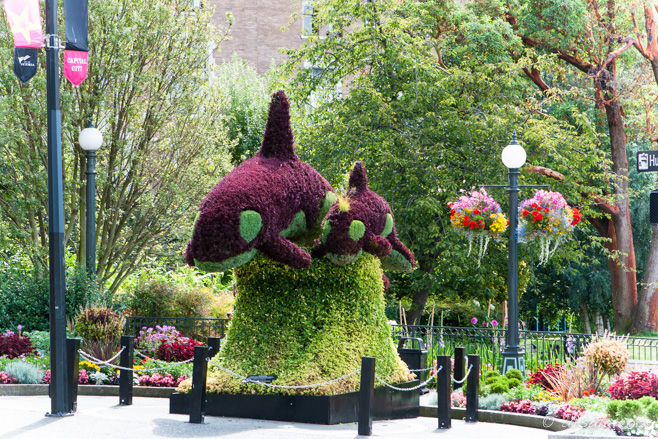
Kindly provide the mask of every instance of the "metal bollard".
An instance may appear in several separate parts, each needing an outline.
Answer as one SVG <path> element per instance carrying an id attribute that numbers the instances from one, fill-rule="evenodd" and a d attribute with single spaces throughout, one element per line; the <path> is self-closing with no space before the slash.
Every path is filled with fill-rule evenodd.
<path id="1" fill-rule="evenodd" d="M 75 413 L 77 410 L 77 401 L 79 377 L 79 352 L 81 341 L 79 338 L 67 338 L 66 342 L 67 350 L 67 358 L 69 374 L 68 411 L 70 413 Z"/>
<path id="2" fill-rule="evenodd" d="M 120 370 L 119 379 L 119 394 L 120 400 L 119 405 L 132 405 L 133 391 L 133 371 Z M 133 369 L 134 348 L 133 347 L 134 337 L 132 336 L 122 335 L 120 344 L 123 349 L 120 356 L 120 367 Z"/>
<path id="3" fill-rule="evenodd" d="M 466 407 L 465 422 L 473 423 L 478 422 L 478 393 L 480 369 L 480 355 L 468 355 L 468 362 L 470 370 L 467 380 Z"/>
<path id="4" fill-rule="evenodd" d="M 192 385 L 189 423 L 203 423 L 205 414 L 206 387 L 207 369 L 208 347 L 204 346 L 196 346 L 194 349 L 194 354 L 192 380 Z"/>
<path id="5" fill-rule="evenodd" d="M 208 337 L 207 346 L 208 344 L 209 352 L 209 357 L 211 358 L 215 356 L 219 351 L 221 346 L 221 338 L 219 337 Z"/>
<path id="6" fill-rule="evenodd" d="M 462 381 L 465 375 L 465 347 L 455 347 L 454 368 L 453 376 L 455 381 L 453 384 L 453 391 L 463 386 L 463 383 L 456 381 Z"/>
<path id="7" fill-rule="evenodd" d="M 441 369 L 436 373 L 437 387 L 438 424 L 438 429 L 447 429 L 451 428 L 451 402 L 450 398 L 451 380 L 451 357 L 446 355 L 439 355 L 437 358 L 437 369 Z"/>
<path id="8" fill-rule="evenodd" d="M 360 386 L 358 424 L 358 434 L 364 436 L 368 436 L 372 435 L 372 404 L 374 397 L 375 363 L 375 358 L 371 357 L 362 357 L 361 377 Z"/>

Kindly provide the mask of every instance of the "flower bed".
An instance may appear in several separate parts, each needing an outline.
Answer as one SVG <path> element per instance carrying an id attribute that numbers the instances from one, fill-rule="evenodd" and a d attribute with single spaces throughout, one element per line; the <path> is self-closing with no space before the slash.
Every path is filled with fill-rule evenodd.
<path id="1" fill-rule="evenodd" d="M 193 356 L 193 347 L 202 344 L 181 335 L 174 327 L 157 327 L 155 328 L 143 328 L 141 339 L 143 349 L 154 356 L 143 355 L 143 358 L 133 360 L 134 378 L 134 386 L 153 387 L 167 387 L 174 388 L 191 375 L 192 365 L 189 361 Z M 49 369 L 50 359 L 46 353 L 49 347 L 42 349 L 32 344 L 29 334 L 22 334 L 20 326 L 15 331 L 6 331 L 0 334 L 0 384 L 49 384 L 52 376 Z M 79 361 L 78 385 L 119 385 L 119 370 L 113 365 L 99 365 L 87 360 Z"/>

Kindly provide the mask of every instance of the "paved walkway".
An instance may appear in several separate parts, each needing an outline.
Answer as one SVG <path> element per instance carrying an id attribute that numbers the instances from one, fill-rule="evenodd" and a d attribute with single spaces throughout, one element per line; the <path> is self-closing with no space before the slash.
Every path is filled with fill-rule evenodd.
<path id="1" fill-rule="evenodd" d="M 358 438 L 356 423 L 330 426 L 220 417 L 205 417 L 205 424 L 189 424 L 189 416 L 169 414 L 167 398 L 133 398 L 133 406 L 118 406 L 118 397 L 78 396 L 78 412 L 73 416 L 57 418 L 44 416 L 50 409 L 50 399 L 46 396 L 1 396 L 0 401 L 0 439 L 100 439 L 119 438 L 123 439 L 180 438 L 293 439 Z M 545 430 L 496 424 L 482 423 L 467 424 L 462 421 L 453 420 L 451 430 L 437 430 L 437 419 L 427 418 L 373 422 L 373 438 L 426 439 L 466 438 L 489 439 L 547 439 L 549 432 Z"/>

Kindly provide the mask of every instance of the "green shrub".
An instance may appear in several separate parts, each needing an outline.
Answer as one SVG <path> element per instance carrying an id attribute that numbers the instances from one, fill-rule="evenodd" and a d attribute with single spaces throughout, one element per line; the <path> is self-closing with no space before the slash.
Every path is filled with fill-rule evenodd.
<path id="1" fill-rule="evenodd" d="M 215 302 L 215 297 L 211 288 L 194 285 L 187 287 L 178 284 L 173 281 L 160 278 L 153 279 L 140 279 L 134 287 L 128 293 L 127 313 L 134 316 L 157 317 L 209 317 L 211 313 L 211 308 Z"/>
<path id="2" fill-rule="evenodd" d="M 509 369 L 505 374 L 505 376 L 509 379 L 515 378 L 521 382 L 525 381 L 523 375 L 519 370 L 515 369 Z"/>
<path id="3" fill-rule="evenodd" d="M 490 371 L 485 371 L 482 375 L 483 379 L 494 377 L 496 378 L 501 376 L 500 372 L 496 370 L 488 370 Z"/>
<path id="4" fill-rule="evenodd" d="M 489 392 L 487 393 L 504 393 L 510 390 L 509 383 L 509 381 L 505 380 L 500 380 L 500 379 L 493 383 L 489 386 Z"/>
<path id="5" fill-rule="evenodd" d="M 510 390 L 517 387 L 521 385 L 522 381 L 516 378 L 509 378 L 508 381 Z"/>
<path id="6" fill-rule="evenodd" d="M 8 374 L 16 378 L 18 384 L 38 384 L 42 381 L 44 373 L 35 365 L 27 362 L 19 361 L 13 361 L 5 366 L 4 371 Z"/>
<path id="7" fill-rule="evenodd" d="M 49 329 L 49 283 L 48 278 L 38 278 L 21 270 L 9 268 L 0 273 L 0 328 L 14 328 L 21 324 L 24 331 L 40 330 L 45 331 Z M 73 315 L 77 309 L 86 304 L 97 300 L 100 296 L 98 289 L 95 284 L 84 271 L 69 269 L 66 274 L 66 315 Z"/>
<path id="8" fill-rule="evenodd" d="M 658 421 L 658 403 L 655 399 L 652 403 L 648 404 L 645 408 L 646 417 L 650 420 L 654 422 Z"/>
<path id="9" fill-rule="evenodd" d="M 36 331 L 26 332 L 23 334 L 28 336 L 32 342 L 32 344 L 36 350 L 43 354 L 49 353 L 50 349 L 50 333 L 47 331 L 42 331 L 34 330 Z"/>

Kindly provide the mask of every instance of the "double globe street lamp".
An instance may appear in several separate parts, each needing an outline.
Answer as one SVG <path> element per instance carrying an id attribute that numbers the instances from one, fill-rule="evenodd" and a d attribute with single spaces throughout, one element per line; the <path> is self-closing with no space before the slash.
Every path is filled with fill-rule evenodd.
<path id="1" fill-rule="evenodd" d="M 100 131 L 93 126 L 90 119 L 84 130 L 79 135 L 78 142 L 82 149 L 86 151 L 87 164 L 86 201 L 86 264 L 87 272 L 93 276 L 96 272 L 96 248 L 95 225 L 95 178 L 96 174 L 95 169 L 95 164 L 96 152 L 102 145 L 103 141 L 103 137 Z"/>

